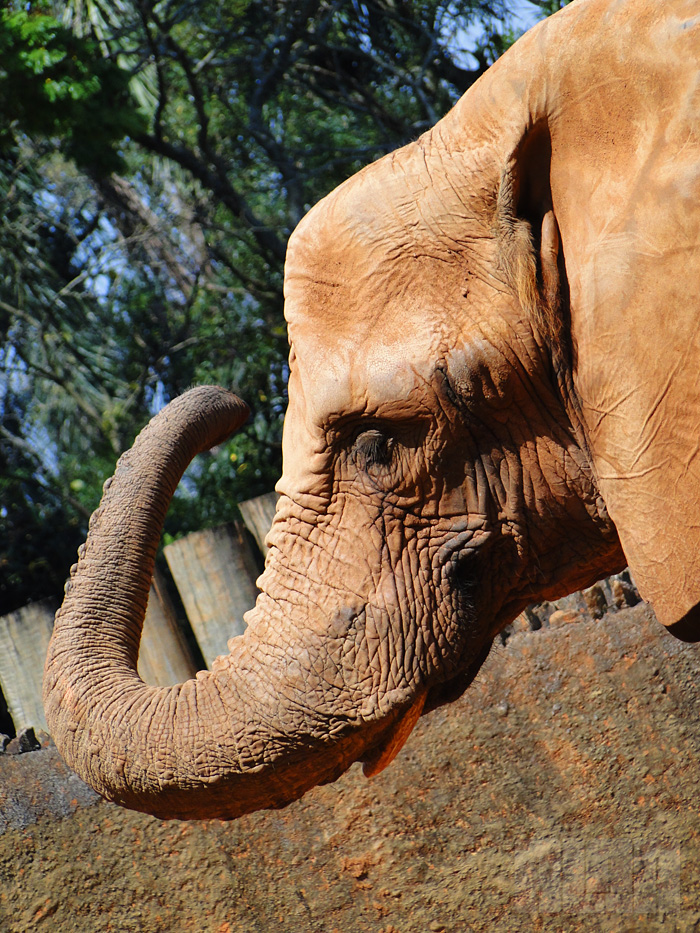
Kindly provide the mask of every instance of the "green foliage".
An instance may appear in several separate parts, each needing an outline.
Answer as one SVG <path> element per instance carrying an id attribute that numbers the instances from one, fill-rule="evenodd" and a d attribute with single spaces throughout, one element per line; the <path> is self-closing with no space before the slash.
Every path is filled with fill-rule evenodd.
<path id="1" fill-rule="evenodd" d="M 66 575 L 66 547 L 72 556 L 82 539 L 84 516 L 78 514 L 63 497 L 60 490 L 49 482 L 37 482 L 37 464 L 29 451 L 9 444 L 0 444 L 0 606 L 6 611 L 39 599 L 60 594 Z M 3 423 L 6 430 L 17 432 L 24 414 L 17 398 L 5 397 Z"/>
<path id="2" fill-rule="evenodd" d="M 0 14 L 0 112 L 3 116 L 0 149 L 6 150 L 15 143 L 18 131 L 34 137 L 57 136 L 61 138 L 64 152 L 83 168 L 102 174 L 121 170 L 125 165 L 115 146 L 126 137 L 143 129 L 143 121 L 131 102 L 128 91 L 129 76 L 102 55 L 97 42 L 78 37 L 62 26 L 50 15 L 22 10 L 5 9 Z"/>

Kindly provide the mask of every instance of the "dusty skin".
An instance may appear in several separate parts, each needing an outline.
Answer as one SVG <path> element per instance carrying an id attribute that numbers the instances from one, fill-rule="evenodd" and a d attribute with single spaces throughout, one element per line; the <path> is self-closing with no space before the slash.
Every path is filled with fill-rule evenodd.
<path id="1" fill-rule="evenodd" d="M 269 933 L 276 930 L 298 933 L 526 933 L 689 933 L 700 928 L 700 817 L 697 796 L 700 727 L 697 710 L 700 652 L 667 634 L 644 605 L 602 618 L 514 636 L 490 657 L 470 690 L 458 701 L 423 718 L 390 769 L 368 782 L 357 764 L 334 785 L 318 788 L 282 811 L 253 814 L 233 823 L 161 821 L 103 802 L 61 763 L 55 749 L 17 756 L 0 756 L 0 928 L 7 933 L 107 933 Z"/>
<path id="2" fill-rule="evenodd" d="M 49 728 L 66 762 L 107 799 L 162 817 L 232 818 L 299 798 L 310 788 L 336 779 L 358 760 L 374 775 L 389 763 L 421 716 L 459 697 L 477 673 L 498 633 L 530 603 L 562 596 L 628 565 L 661 623 L 688 641 L 700 640 L 700 337 L 697 284 L 700 279 L 700 105 L 697 93 L 700 29 L 697 0 L 577 0 L 519 40 L 430 132 L 351 178 L 309 212 L 290 239 L 285 272 L 285 311 L 292 346 L 280 497 L 258 600 L 244 634 L 229 643 L 230 653 L 185 684 L 156 691 L 137 678 L 136 656 L 156 547 L 169 499 L 190 456 L 220 440 L 246 420 L 246 406 L 222 388 L 198 387 L 164 408 L 123 457 L 92 522 L 57 621 L 47 661 L 44 696 Z"/>

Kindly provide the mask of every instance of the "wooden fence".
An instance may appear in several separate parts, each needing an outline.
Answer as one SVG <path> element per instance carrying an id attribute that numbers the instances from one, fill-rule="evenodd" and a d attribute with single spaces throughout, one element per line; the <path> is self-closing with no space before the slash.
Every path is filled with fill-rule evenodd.
<path id="1" fill-rule="evenodd" d="M 198 668 L 198 649 L 208 667 L 217 655 L 227 653 L 227 640 L 245 630 L 244 613 L 254 605 L 257 594 L 256 580 L 264 563 L 264 539 L 274 516 L 277 494 L 270 493 L 239 505 L 246 524 L 235 523 L 191 534 L 164 548 L 167 564 L 183 605 L 196 645 L 191 643 L 177 617 L 164 575 L 157 571 L 151 588 L 139 655 L 138 671 L 144 681 L 155 686 L 167 686 L 192 678 Z M 30 726 L 46 730 L 41 687 L 44 663 L 57 603 L 49 600 L 32 604 L 0 618 L 0 685 L 16 732 Z"/>
<path id="2" fill-rule="evenodd" d="M 151 588 L 138 661 L 138 672 L 144 681 L 155 686 L 167 686 L 192 678 L 202 660 L 209 668 L 215 657 L 227 653 L 227 640 L 245 630 L 244 614 L 254 605 L 257 594 L 256 579 L 262 568 L 266 536 L 274 515 L 277 497 L 274 492 L 240 504 L 245 524 L 234 523 L 189 535 L 164 548 L 165 557 L 189 623 L 189 642 L 170 599 L 168 579 L 157 572 Z M 57 604 L 44 600 L 0 618 L 0 687 L 16 730 L 30 726 L 46 730 L 40 691 L 45 657 Z M 582 611 L 596 619 L 609 608 L 632 605 L 640 598 L 626 572 L 553 604 L 544 603 L 526 610 L 511 627 L 537 628 Z"/>

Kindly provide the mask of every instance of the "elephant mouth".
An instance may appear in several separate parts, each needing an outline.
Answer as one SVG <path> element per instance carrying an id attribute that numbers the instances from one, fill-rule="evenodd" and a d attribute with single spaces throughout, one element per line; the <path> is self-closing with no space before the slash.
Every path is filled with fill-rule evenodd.
<path id="1" fill-rule="evenodd" d="M 489 640 L 483 646 L 473 662 L 462 672 L 448 680 L 431 688 L 429 692 L 422 713 L 427 713 L 443 705 L 456 701 L 473 682 L 487 658 L 494 640 Z"/>
<path id="2" fill-rule="evenodd" d="M 378 742 L 367 751 L 362 758 L 364 776 L 368 778 L 376 776 L 390 764 L 403 747 L 421 715 L 449 702 L 458 699 L 474 680 L 490 651 L 493 641 L 488 641 L 473 663 L 461 674 L 433 688 L 422 688 L 411 703 L 405 708 L 384 733 Z"/>
<path id="3" fill-rule="evenodd" d="M 422 688 L 412 702 L 398 717 L 383 735 L 378 743 L 371 748 L 363 757 L 363 774 L 368 778 L 378 775 L 392 762 L 407 740 L 422 712 L 428 692 L 427 688 Z"/>

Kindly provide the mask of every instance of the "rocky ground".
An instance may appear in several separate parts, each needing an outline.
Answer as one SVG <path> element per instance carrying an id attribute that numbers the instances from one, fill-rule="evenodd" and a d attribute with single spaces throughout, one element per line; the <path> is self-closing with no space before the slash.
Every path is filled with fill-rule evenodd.
<path id="1" fill-rule="evenodd" d="M 284 811 L 256 814 L 231 824 L 163 822 L 119 809 L 100 800 L 64 767 L 54 748 L 0 756 L 0 930 L 10 933 L 45 930 L 69 933 L 192 931 L 211 933 L 288 930 L 297 933 L 461 933 L 465 931 L 621 931 L 700 931 L 700 803 L 698 796 L 700 647 L 681 644 L 666 633 L 643 604 L 594 620 L 572 604 L 539 631 L 518 630 L 494 650 L 476 682 L 459 702 L 424 717 L 393 766 L 369 782 L 356 765 L 335 785 L 319 788 Z"/>

